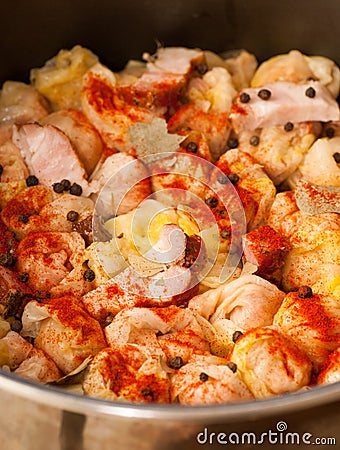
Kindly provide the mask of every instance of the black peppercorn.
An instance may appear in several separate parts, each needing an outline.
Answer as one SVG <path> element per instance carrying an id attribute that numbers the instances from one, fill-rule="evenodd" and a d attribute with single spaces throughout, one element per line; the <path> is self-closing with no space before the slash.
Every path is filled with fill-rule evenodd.
<path id="1" fill-rule="evenodd" d="M 62 193 L 64 191 L 64 187 L 63 186 L 60 182 L 57 182 L 53 184 L 53 188 L 54 192 L 58 193 Z"/>
<path id="2" fill-rule="evenodd" d="M 249 142 L 250 144 L 250 145 L 254 146 L 258 146 L 260 141 L 260 140 L 259 136 L 255 135 L 251 137 Z"/>
<path id="3" fill-rule="evenodd" d="M 237 148 L 239 144 L 238 139 L 236 138 L 229 138 L 227 142 L 227 146 L 231 149 Z"/>
<path id="4" fill-rule="evenodd" d="M 262 89 L 258 92 L 257 96 L 263 100 L 268 100 L 271 96 L 271 91 L 267 89 Z"/>
<path id="5" fill-rule="evenodd" d="M 326 137 L 331 138 L 333 138 L 335 134 L 335 129 L 331 127 L 327 128 L 325 132 L 326 136 Z"/>
<path id="6" fill-rule="evenodd" d="M 66 217 L 68 221 L 72 222 L 76 222 L 79 218 L 79 213 L 73 210 L 72 210 L 68 212 Z"/>
<path id="7" fill-rule="evenodd" d="M 81 196 L 82 192 L 82 188 L 79 184 L 75 183 L 73 183 L 70 188 L 70 194 L 73 195 L 77 196 Z"/>
<path id="8" fill-rule="evenodd" d="M 228 176 L 222 173 L 220 173 L 217 175 L 217 179 L 218 183 L 222 184 L 223 185 L 228 183 L 229 181 L 229 180 Z"/>
<path id="9" fill-rule="evenodd" d="M 298 290 L 298 297 L 301 298 L 306 299 L 304 298 L 309 298 L 313 297 L 313 293 L 311 288 L 308 286 L 301 286 Z"/>
<path id="10" fill-rule="evenodd" d="M 187 144 L 186 149 L 187 150 L 193 153 L 197 153 L 198 149 L 198 147 L 196 143 L 192 141 L 191 141 Z"/>
<path id="11" fill-rule="evenodd" d="M 187 97 L 183 95 L 184 96 L 180 96 L 179 101 L 182 105 L 186 105 L 190 103 L 189 99 L 187 98 L 189 97 Z"/>
<path id="12" fill-rule="evenodd" d="M 235 331 L 233 334 L 232 339 L 235 344 L 236 342 L 243 334 L 241 331 Z"/>
<path id="13" fill-rule="evenodd" d="M 294 124 L 291 122 L 287 122 L 284 126 L 284 130 L 288 132 L 292 131 L 294 127 Z"/>
<path id="14" fill-rule="evenodd" d="M 239 98 L 242 103 L 248 103 L 250 100 L 250 95 L 245 92 L 241 93 L 241 94 Z"/>
<path id="15" fill-rule="evenodd" d="M 333 155 L 333 157 L 336 163 L 340 163 L 340 154 L 339 152 L 335 152 Z"/>
<path id="16" fill-rule="evenodd" d="M 152 389 L 149 387 L 145 387 L 147 388 L 144 388 L 140 390 L 141 394 L 145 397 L 151 397 L 153 399 L 154 394 L 153 393 Z"/>
<path id="17" fill-rule="evenodd" d="M 229 362 L 226 364 L 229 369 L 234 373 L 237 371 L 237 365 L 233 362 L 229 361 L 231 362 Z"/>
<path id="18" fill-rule="evenodd" d="M 200 381 L 205 382 L 209 379 L 209 377 L 206 373 L 202 372 L 199 377 L 200 379 Z"/>
<path id="19" fill-rule="evenodd" d="M 11 330 L 18 333 L 22 330 L 23 326 L 21 321 L 17 319 L 14 319 L 10 324 L 10 326 Z"/>
<path id="20" fill-rule="evenodd" d="M 312 87 L 310 87 L 306 89 L 305 94 L 306 96 L 310 98 L 314 98 L 316 94 L 316 92 L 314 88 Z"/>
<path id="21" fill-rule="evenodd" d="M 153 397 L 153 390 L 149 387 L 148 387 L 141 389 L 140 393 L 141 392 L 143 396 L 146 396 Z"/>
<path id="22" fill-rule="evenodd" d="M 207 64 L 203 63 L 196 65 L 196 69 L 200 75 L 204 75 L 208 70 L 208 68 Z"/>
<path id="23" fill-rule="evenodd" d="M 95 274 L 93 270 L 89 269 L 88 269 L 86 270 L 85 271 L 83 277 L 85 281 L 89 281 L 90 282 L 94 281 L 95 277 Z"/>
<path id="24" fill-rule="evenodd" d="M 169 361 L 169 367 L 176 370 L 180 369 L 184 364 L 183 359 L 179 356 L 177 356 L 173 358 Z"/>
<path id="25" fill-rule="evenodd" d="M 1 253 L 0 256 L 0 266 L 8 267 L 12 267 L 15 263 L 15 259 L 13 255 L 5 253 Z"/>
<path id="26" fill-rule="evenodd" d="M 240 177 L 236 174 L 230 174 L 228 177 L 230 181 L 232 184 L 236 184 L 240 179 Z"/>
<path id="27" fill-rule="evenodd" d="M 26 224 L 26 222 L 27 224 L 29 220 L 29 216 L 26 214 L 22 214 L 18 216 L 18 221 Z"/>
<path id="28" fill-rule="evenodd" d="M 25 283 L 27 282 L 29 278 L 29 274 L 26 272 L 21 272 L 23 273 L 18 274 L 18 278 L 21 282 Z"/>
<path id="29" fill-rule="evenodd" d="M 223 229 L 220 234 L 222 239 L 228 239 L 231 235 L 231 234 L 230 230 L 226 229 Z"/>
<path id="30" fill-rule="evenodd" d="M 208 206 L 212 208 L 216 208 L 218 204 L 218 199 L 215 197 L 210 197 L 205 200 L 205 201 Z"/>
<path id="31" fill-rule="evenodd" d="M 44 290 L 40 290 L 42 291 L 38 291 L 36 299 L 39 303 L 42 302 L 44 302 L 46 299 L 51 298 L 51 294 L 48 292 Z"/>
<path id="32" fill-rule="evenodd" d="M 105 326 L 107 326 L 111 324 L 113 320 L 114 316 L 113 318 L 113 315 L 110 313 L 109 312 L 105 320 Z"/>
<path id="33" fill-rule="evenodd" d="M 30 187 L 35 186 L 39 184 L 39 182 L 38 178 L 34 175 L 31 175 L 26 178 L 26 183 L 27 187 Z"/>
<path id="34" fill-rule="evenodd" d="M 64 191 L 68 191 L 70 189 L 71 185 L 70 181 L 66 179 L 63 179 L 60 183 L 62 184 Z"/>

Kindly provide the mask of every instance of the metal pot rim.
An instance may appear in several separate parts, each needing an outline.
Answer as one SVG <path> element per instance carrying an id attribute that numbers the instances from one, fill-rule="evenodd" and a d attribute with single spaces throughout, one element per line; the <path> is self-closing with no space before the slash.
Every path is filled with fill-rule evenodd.
<path id="1" fill-rule="evenodd" d="M 20 379 L 15 375 L 1 371 L 0 376 L 0 388 L 16 396 L 52 407 L 81 414 L 92 415 L 101 414 L 118 417 L 131 418 L 137 418 L 143 420 L 154 420 L 190 422 L 218 423 L 227 421 L 234 422 L 240 419 L 258 419 L 280 413 L 295 412 L 303 409 L 307 409 L 340 400 L 340 382 L 332 384 L 313 387 L 309 390 L 302 390 L 297 392 L 262 400 L 248 401 L 231 404 L 198 406 L 194 407 L 188 407 L 180 405 L 140 404 L 114 402 L 97 398 L 81 396 L 56 387 L 38 384 L 26 379 Z"/>

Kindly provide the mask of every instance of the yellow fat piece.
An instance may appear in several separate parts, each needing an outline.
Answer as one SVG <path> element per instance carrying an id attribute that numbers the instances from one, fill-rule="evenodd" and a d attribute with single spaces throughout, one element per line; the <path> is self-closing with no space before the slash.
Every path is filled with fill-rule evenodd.
<path id="1" fill-rule="evenodd" d="M 333 280 L 329 281 L 326 285 L 326 287 L 332 294 L 335 297 L 339 300 L 340 300 L 340 276 L 336 276 Z"/>
<path id="2" fill-rule="evenodd" d="M 153 245 L 159 240 L 162 229 L 164 225 L 177 223 L 177 221 L 171 220 L 168 214 L 164 213 L 160 212 L 162 213 L 157 214 L 151 221 L 150 225 L 148 229 L 148 237 L 150 241 L 151 244 Z"/>

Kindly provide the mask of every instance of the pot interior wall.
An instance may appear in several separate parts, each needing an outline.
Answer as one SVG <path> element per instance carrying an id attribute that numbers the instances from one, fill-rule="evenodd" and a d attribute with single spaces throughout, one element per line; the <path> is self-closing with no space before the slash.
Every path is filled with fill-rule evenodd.
<path id="1" fill-rule="evenodd" d="M 17 0 L 14 5 L 11 1 L 3 2 L 1 10 L 0 43 L 0 82 L 10 79 L 28 81 L 30 68 L 40 66 L 62 48 L 70 48 L 77 43 L 90 48 L 99 56 L 102 62 L 114 69 L 120 68 L 130 58 L 140 58 L 144 51 L 155 51 L 157 39 L 165 45 L 180 45 L 210 49 L 218 52 L 236 48 L 244 48 L 255 53 L 260 60 L 275 54 L 297 48 L 304 52 L 328 56 L 340 63 L 340 49 L 338 45 L 340 38 L 340 6 L 338 0 L 284 0 L 279 2 L 271 0 L 122 0 L 58 0 L 51 2 L 36 0 Z"/>

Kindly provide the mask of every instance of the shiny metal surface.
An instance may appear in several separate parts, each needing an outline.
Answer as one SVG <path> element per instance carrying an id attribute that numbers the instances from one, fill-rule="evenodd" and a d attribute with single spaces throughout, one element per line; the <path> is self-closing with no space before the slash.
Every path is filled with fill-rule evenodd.
<path id="1" fill-rule="evenodd" d="M 285 0 L 278 2 L 270 0 L 177 0 L 167 1 L 99 0 L 95 2 L 83 0 L 58 0 L 51 2 L 16 0 L 15 9 L 12 2 L 3 3 L 0 18 L 0 82 L 7 79 L 28 80 L 29 68 L 41 65 L 61 48 L 69 48 L 78 43 L 90 48 L 111 68 L 121 67 L 128 58 L 140 58 L 143 51 L 154 51 L 156 38 L 166 45 L 182 45 L 222 51 L 242 47 L 254 53 L 261 59 L 295 48 L 307 53 L 327 55 L 340 63 L 340 4 L 338 0 L 311 0 L 305 1 Z M 79 396 L 44 386 L 39 386 L 6 373 L 0 373 L 0 448 L 7 450 L 101 450 L 122 449 L 161 450 L 203 448 L 195 442 L 195 435 L 205 426 L 232 428 L 232 423 L 243 429 L 268 426 L 268 420 L 281 419 L 285 414 L 308 428 L 308 423 L 326 423 L 339 427 L 340 383 L 267 400 L 229 405 L 189 408 L 172 405 L 136 405 L 113 403 Z M 221 448 L 210 444 L 209 448 Z"/>
<path id="2" fill-rule="evenodd" d="M 302 435 L 307 432 L 315 436 L 331 437 L 340 440 L 340 431 L 338 425 L 340 418 L 340 388 L 339 384 L 319 388 L 268 400 L 210 407 L 186 408 L 174 405 L 163 406 L 157 405 L 137 405 L 106 402 L 98 399 L 81 397 L 46 386 L 36 385 L 28 381 L 19 381 L 11 374 L 0 374 L 0 428 L 1 448 L 8 450 L 105 450 L 117 449 L 122 450 L 136 449 L 141 450 L 194 450 L 200 448 L 218 449 L 222 447 L 214 439 L 214 433 L 255 433 L 259 436 L 269 430 L 275 430 L 278 423 L 285 422 L 289 430 Z M 211 444 L 204 446 L 196 439 L 206 429 L 211 437 Z M 261 448 L 272 448 L 273 444 L 266 442 L 261 444 Z M 298 448 L 308 448 L 300 444 Z"/>
<path id="3" fill-rule="evenodd" d="M 27 400 L 32 402 L 37 401 L 42 404 L 69 411 L 82 414 L 98 413 L 116 417 L 135 418 L 146 420 L 156 419 L 162 421 L 176 420 L 182 422 L 198 421 L 203 422 L 213 421 L 217 422 L 224 421 L 236 421 L 246 416 L 260 418 L 274 414 L 278 412 L 283 413 L 295 410 L 311 408 L 325 403 L 329 403 L 340 400 L 340 383 L 324 386 L 319 386 L 311 390 L 301 391 L 281 397 L 274 397 L 270 399 L 247 402 L 242 402 L 230 405 L 203 406 L 197 407 L 184 407 L 176 405 L 139 404 L 112 402 L 73 394 L 58 388 L 42 385 L 38 385 L 27 380 L 18 379 L 15 375 L 0 372 L 0 391 L 3 390 L 14 395 L 19 395 Z"/>

